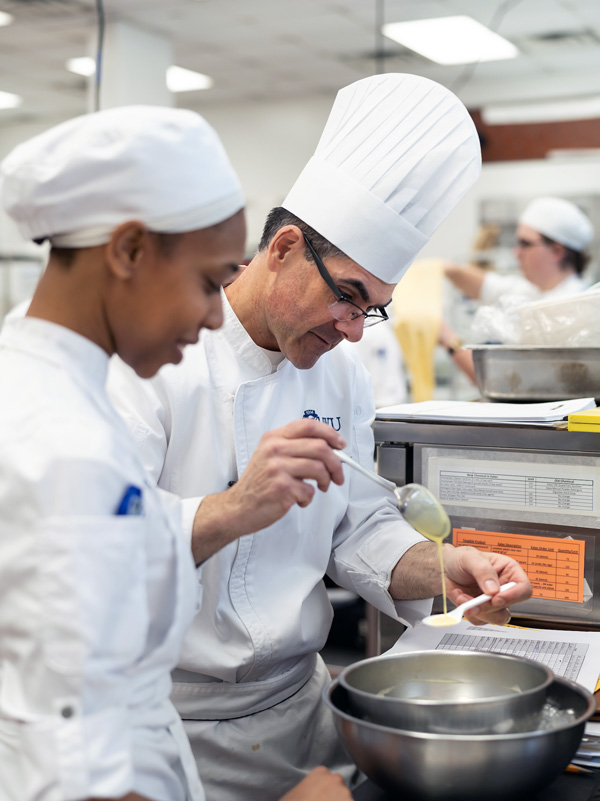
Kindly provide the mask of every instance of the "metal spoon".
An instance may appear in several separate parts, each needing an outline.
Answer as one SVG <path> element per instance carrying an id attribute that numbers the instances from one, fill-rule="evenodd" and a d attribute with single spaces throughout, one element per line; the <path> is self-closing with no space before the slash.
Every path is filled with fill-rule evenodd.
<path id="1" fill-rule="evenodd" d="M 440 627 L 452 626 L 460 622 L 465 611 L 488 601 L 493 597 L 487 594 L 483 594 L 461 604 L 446 614 L 436 614 L 425 617 L 422 621 L 425 625 Z M 500 587 L 499 594 L 515 586 L 517 582 L 508 582 Z"/>

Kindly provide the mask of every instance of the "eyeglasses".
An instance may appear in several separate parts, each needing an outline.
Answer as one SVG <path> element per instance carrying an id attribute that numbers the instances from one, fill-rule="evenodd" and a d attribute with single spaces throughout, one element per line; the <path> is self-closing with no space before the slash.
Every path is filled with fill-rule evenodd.
<path id="1" fill-rule="evenodd" d="M 328 308 L 334 319 L 341 322 L 347 322 L 354 321 L 361 317 L 363 318 L 364 327 L 370 327 L 389 319 L 385 308 L 380 306 L 370 307 L 370 311 L 366 311 L 349 299 L 340 291 L 307 237 L 303 234 L 305 242 L 314 260 L 321 277 L 332 291 L 337 299 L 334 303 L 330 304 Z"/>
<path id="2" fill-rule="evenodd" d="M 547 243 L 542 240 L 533 242 L 528 240 L 521 239 L 517 239 L 516 246 L 517 249 L 527 249 L 535 246 L 542 245 L 547 245 Z"/>

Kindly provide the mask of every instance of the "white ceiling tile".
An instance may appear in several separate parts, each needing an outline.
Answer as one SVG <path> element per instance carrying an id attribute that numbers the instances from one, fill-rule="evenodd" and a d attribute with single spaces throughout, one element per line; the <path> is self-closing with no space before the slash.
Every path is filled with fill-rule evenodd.
<path id="1" fill-rule="evenodd" d="M 237 103 L 267 96 L 270 100 L 315 94 L 321 96 L 376 70 L 375 53 L 378 43 L 384 42 L 384 69 L 425 75 L 456 89 L 463 98 L 485 98 L 491 86 L 504 94 L 521 94 L 524 84 L 546 94 L 572 87 L 574 95 L 582 81 L 591 86 L 600 60 L 600 45 L 566 48 L 556 41 L 533 47 L 538 37 L 562 31 L 588 30 L 600 39 L 600 0 L 523 0 L 510 6 L 500 21 L 498 13 L 503 7 L 500 0 L 384 0 L 386 21 L 461 14 L 468 14 L 488 25 L 496 16 L 500 33 L 522 44 L 523 54 L 516 60 L 481 64 L 475 68 L 441 67 L 375 35 L 375 0 L 167 0 L 104 0 L 108 22 L 119 20 L 167 35 L 172 42 L 176 64 L 210 74 L 215 80 L 215 89 L 176 97 L 176 103 L 226 104 Z M 15 15 L 14 25 L 0 29 L 0 88 L 24 94 L 25 106 L 18 114 L 52 117 L 85 111 L 86 97 L 85 84 L 64 70 L 65 59 L 86 53 L 96 33 L 95 0 L 47 0 L 43 3 L 24 3 L 17 0 L 0 0 L 0 7 Z M 2 126 L 9 117 L 0 116 Z"/>

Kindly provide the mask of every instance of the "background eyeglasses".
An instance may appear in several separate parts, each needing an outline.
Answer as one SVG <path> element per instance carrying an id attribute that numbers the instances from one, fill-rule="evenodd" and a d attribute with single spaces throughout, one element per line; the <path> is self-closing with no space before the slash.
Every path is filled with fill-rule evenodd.
<path id="1" fill-rule="evenodd" d="M 522 239 L 517 239 L 515 248 L 520 249 L 527 249 L 535 246 L 542 245 L 547 245 L 547 243 L 542 240 L 537 241 L 533 241 Z"/>
<path id="2" fill-rule="evenodd" d="M 384 307 L 378 306 L 366 311 L 352 301 L 345 297 L 341 291 L 337 288 L 333 279 L 327 270 L 324 264 L 307 237 L 303 234 L 304 240 L 314 260 L 321 277 L 332 291 L 337 299 L 334 303 L 330 304 L 328 308 L 334 319 L 341 322 L 351 322 L 362 316 L 364 327 L 370 327 L 388 319 L 387 313 Z"/>

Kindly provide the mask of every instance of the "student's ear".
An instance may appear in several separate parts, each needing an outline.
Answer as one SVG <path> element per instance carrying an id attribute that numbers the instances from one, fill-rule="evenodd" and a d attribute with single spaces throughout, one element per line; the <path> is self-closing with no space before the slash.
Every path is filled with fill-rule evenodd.
<path id="1" fill-rule="evenodd" d="M 143 223 L 136 221 L 131 221 L 122 224 L 115 229 L 109 242 L 106 246 L 106 258 L 110 268 L 114 275 L 124 281 L 134 277 L 144 256 L 151 245 L 148 229 Z"/>
<path id="2" fill-rule="evenodd" d="M 269 268 L 275 270 L 281 268 L 291 261 L 304 256 L 305 246 L 304 239 L 301 231 L 296 225 L 286 225 L 279 229 L 273 237 L 268 247 L 267 256 Z"/>

